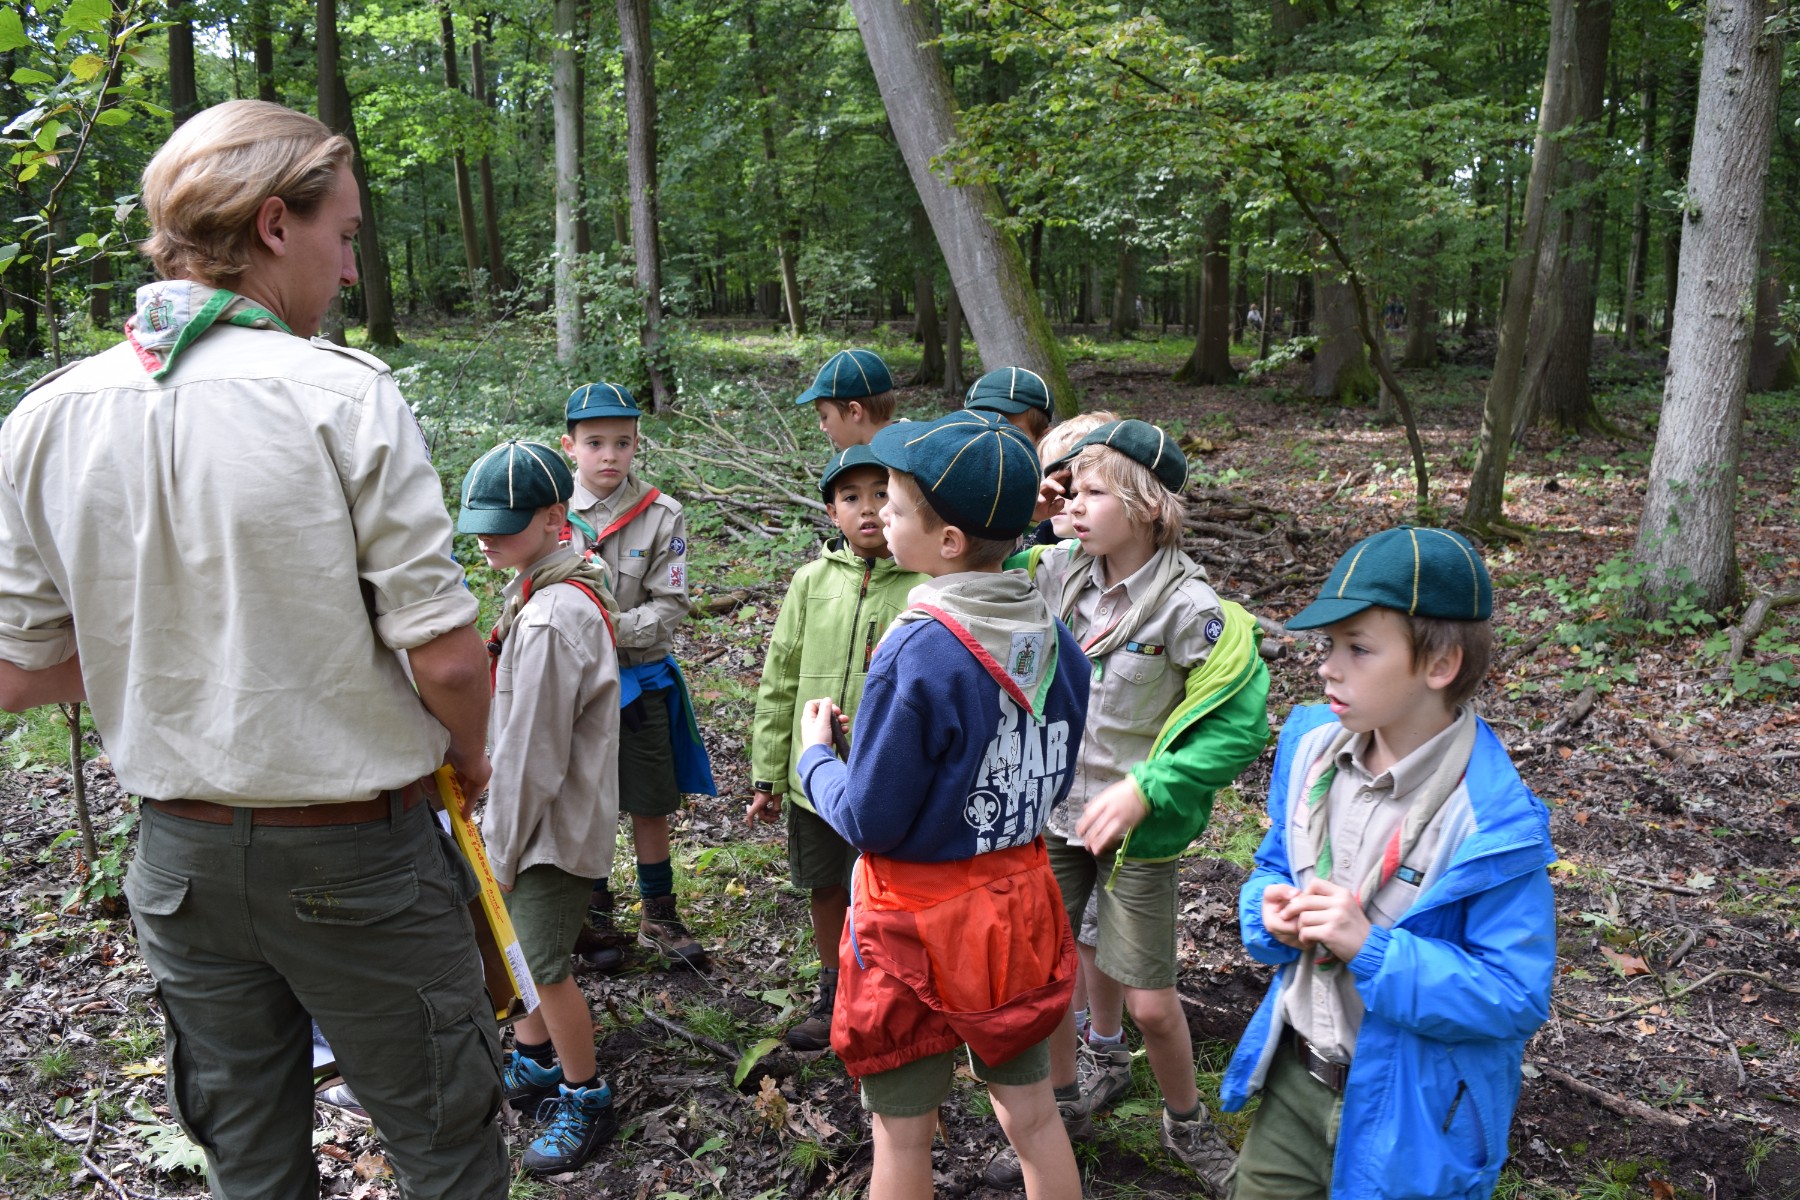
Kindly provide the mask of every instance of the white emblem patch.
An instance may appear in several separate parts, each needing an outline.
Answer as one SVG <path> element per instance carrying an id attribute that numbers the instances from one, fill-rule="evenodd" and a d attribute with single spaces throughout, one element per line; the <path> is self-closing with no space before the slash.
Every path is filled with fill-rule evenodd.
<path id="1" fill-rule="evenodd" d="M 686 563 L 677 563 L 670 566 L 669 571 L 669 587 L 674 590 L 685 591 L 686 587 Z"/>
<path id="2" fill-rule="evenodd" d="M 1028 683 L 1036 679 L 1040 669 L 1044 645 L 1044 634 L 1040 632 L 1013 634 L 1006 667 L 1008 674 L 1022 683 Z"/>

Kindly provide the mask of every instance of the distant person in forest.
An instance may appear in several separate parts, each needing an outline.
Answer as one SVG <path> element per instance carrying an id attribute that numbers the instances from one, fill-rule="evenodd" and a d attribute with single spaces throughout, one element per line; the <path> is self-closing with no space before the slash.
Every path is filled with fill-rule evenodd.
<path id="1" fill-rule="evenodd" d="M 1287 328 L 1287 318 L 1282 308 L 1276 307 L 1270 315 L 1270 332 L 1277 337 L 1284 336 Z"/>
<path id="2" fill-rule="evenodd" d="M 1000 566 L 1030 518 L 1037 493 L 1038 462 L 1028 438 L 1010 424 L 962 411 L 932 422 L 891 427 L 870 448 L 887 469 L 886 539 L 900 566 L 928 575 L 877 650 L 870 666 L 847 764 L 832 752 L 835 707 L 829 695 L 807 701 L 799 779 L 818 814 L 859 851 L 830 1040 L 874 1116 L 873 1200 L 925 1197 L 933 1193 L 931 1148 L 962 1046 L 968 1045 L 974 1074 L 987 1083 L 996 1114 L 1023 1164 L 1024 1186 L 1033 1200 L 1076 1200 L 1081 1180 L 1049 1084 L 1046 1038 L 1067 1008 L 1076 956 L 1040 834 L 1047 814 L 1064 798 L 1079 749 L 1090 674 L 1078 648 L 1025 575 Z"/>
<path id="3" fill-rule="evenodd" d="M 612 1092 L 596 1067 L 593 1022 L 587 999 L 571 973 L 571 956 L 588 907 L 592 880 L 606 878 L 613 859 L 618 808 L 619 670 L 613 630 L 618 611 L 604 567 L 581 557 L 560 541 L 575 481 L 555 450 L 539 443 L 508 441 L 487 452 L 472 466 L 462 486 L 457 532 L 476 535 L 488 567 L 514 572 L 488 643 L 496 671 L 489 746 L 494 767 L 482 824 L 483 839 L 541 1003 L 517 1021 L 503 1076 L 507 1101 L 528 1118 L 544 1109 L 549 1127 L 523 1151 L 523 1168 L 534 1176 L 577 1170 L 597 1153 L 615 1129 Z"/>
<path id="4" fill-rule="evenodd" d="M 1143 420 L 1118 420 L 1090 431 L 1060 462 L 1073 472 L 1066 508 L 1077 541 L 1029 551 L 1026 560 L 1039 587 L 1093 665 L 1092 701 L 1068 802 L 1051 814 L 1046 840 L 1070 922 L 1078 923 L 1091 896 L 1099 897 L 1094 952 L 1082 955 L 1091 1019 L 1079 1043 L 1072 1009 L 1051 1042 L 1053 1084 L 1073 1135 L 1090 1134 L 1093 1114 L 1126 1097 L 1132 1086 L 1132 1058 L 1122 1021 L 1127 1011 L 1138 1029 L 1161 1096 L 1160 1141 L 1197 1174 L 1208 1195 L 1222 1196 L 1233 1156 L 1199 1097 L 1192 1042 L 1177 990 L 1176 931 L 1179 857 L 1208 825 L 1214 795 L 1260 755 L 1268 740 L 1266 701 L 1269 682 L 1254 617 L 1212 590 L 1204 571 L 1180 549 L 1188 465 L 1174 438 Z"/>
<path id="5" fill-rule="evenodd" d="M 1245 320 L 1246 326 L 1251 330 L 1258 333 L 1262 331 L 1264 321 L 1260 310 L 1256 303 L 1252 303 L 1249 308 Z"/>
<path id="6" fill-rule="evenodd" d="M 819 426 L 837 452 L 856 444 L 870 444 L 875 434 L 893 422 L 896 404 L 891 373 L 883 359 L 872 350 L 856 348 L 835 353 L 819 370 L 812 385 L 795 399 L 796 406 L 812 405 L 817 413 Z"/>
<path id="7" fill-rule="evenodd" d="M 183 123 L 145 168 L 142 187 L 157 281 L 140 288 L 122 343 L 36 383 L 0 428 L 0 704 L 11 710 L 86 697 L 122 789 L 145 799 L 124 893 L 167 1027 L 165 1091 L 170 1112 L 203 1153 L 213 1196 L 317 1197 L 309 1013 L 378 1133 L 407 1195 L 500 1200 L 510 1176 L 500 1125 L 499 1043 L 468 908 L 476 878 L 433 819 L 434 773 L 447 760 L 471 799 L 487 785 L 488 668 L 436 473 L 417 423 L 384 363 L 314 336 L 338 290 L 356 282 L 354 236 L 363 218 L 347 140 L 313 118 L 264 101 L 229 101 Z"/>
<path id="8" fill-rule="evenodd" d="M 1469 705 L 1490 664 L 1492 598 L 1489 575 L 1472 545 L 1448 530 L 1401 527 L 1363 539 L 1341 557 L 1314 602 L 1286 623 L 1289 630 L 1321 629 L 1327 641 L 1319 671 L 1327 704 L 1296 708 L 1282 730 L 1269 796 L 1270 826 L 1240 897 L 1240 927 L 1249 954 L 1280 969 L 1236 1050 L 1221 1087 L 1224 1108 L 1237 1111 L 1258 1091 L 1262 1098 L 1238 1160 L 1235 1200 L 1354 1200 L 1397 1196 L 1488 1197 L 1503 1167 L 1526 1041 L 1547 1019 L 1557 951 L 1549 865 L 1554 859 L 1545 806 L 1525 787 L 1500 741 Z"/>
<path id="9" fill-rule="evenodd" d="M 707 953 L 679 916 L 674 888 L 671 823 L 684 794 L 716 795 L 710 763 L 699 734 L 687 688 L 672 652 L 675 633 L 688 611 L 686 519 L 679 501 L 644 481 L 633 469 L 642 412 L 632 393 L 619 385 L 597 381 L 575 389 L 565 405 L 567 428 L 561 447 L 575 465 L 576 483 L 564 535 L 576 553 L 601 560 L 609 572 L 619 611 L 615 627 L 621 680 L 622 723 L 617 760 L 620 812 L 630 817 L 641 910 L 637 941 L 672 961 L 704 966 Z M 608 878 L 595 879 L 590 907 L 588 961 L 607 971 L 623 964 L 614 927 L 614 901 Z"/>
<path id="10" fill-rule="evenodd" d="M 839 948 L 856 850 L 816 813 L 800 785 L 797 767 L 804 747 L 802 722 L 804 699 L 828 694 L 841 710 L 847 738 L 855 738 L 854 720 L 875 648 L 895 616 L 906 607 L 909 591 L 928 577 L 898 566 L 889 550 L 880 515 L 888 500 L 888 473 L 868 447 L 857 443 L 831 458 L 818 483 L 829 516 L 839 533 L 817 558 L 796 570 L 783 600 L 768 647 L 752 725 L 751 762 L 754 795 L 747 818 L 772 823 L 781 817 L 784 794 L 787 798 L 787 846 L 791 885 L 809 890 L 812 925 L 821 967 L 816 998 L 806 1018 L 785 1033 L 788 1046 L 801 1051 L 828 1050 L 839 971 Z"/>
<path id="11" fill-rule="evenodd" d="M 964 409 L 997 413 L 1023 431 L 1035 444 L 1040 443 L 1051 428 L 1054 420 L 1054 408 L 1048 385 L 1036 372 L 1020 367 L 1003 367 L 986 373 L 971 385 L 965 395 Z"/>

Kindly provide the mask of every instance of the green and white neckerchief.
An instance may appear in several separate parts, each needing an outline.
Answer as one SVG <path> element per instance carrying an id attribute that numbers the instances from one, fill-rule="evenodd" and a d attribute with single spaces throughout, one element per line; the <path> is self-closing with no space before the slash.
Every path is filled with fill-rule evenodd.
<path id="1" fill-rule="evenodd" d="M 190 281 L 161 281 L 139 289 L 137 310 L 125 325 L 125 336 L 144 367 L 154 379 L 162 379 L 172 368 L 176 358 L 218 322 L 253 328 L 276 328 L 291 335 L 293 331 L 278 315 L 228 290 L 215 289 Z M 191 299 L 203 296 L 202 304 L 190 313 L 185 312 Z"/>

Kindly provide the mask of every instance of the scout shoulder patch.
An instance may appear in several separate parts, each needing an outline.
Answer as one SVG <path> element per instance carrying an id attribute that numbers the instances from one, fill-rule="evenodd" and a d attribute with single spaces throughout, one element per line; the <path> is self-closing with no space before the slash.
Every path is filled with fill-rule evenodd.
<path id="1" fill-rule="evenodd" d="M 1215 617 L 1207 621 L 1204 627 L 1204 635 L 1209 643 L 1217 643 L 1224 630 L 1225 624 L 1222 618 Z"/>
<path id="2" fill-rule="evenodd" d="M 675 536 L 670 539 L 669 546 L 670 552 L 677 556 L 684 555 L 687 548 L 687 544 L 684 538 L 679 536 Z"/>
<path id="3" fill-rule="evenodd" d="M 679 591 L 686 591 L 686 563 L 677 563 L 669 566 L 668 585 L 671 589 Z"/>

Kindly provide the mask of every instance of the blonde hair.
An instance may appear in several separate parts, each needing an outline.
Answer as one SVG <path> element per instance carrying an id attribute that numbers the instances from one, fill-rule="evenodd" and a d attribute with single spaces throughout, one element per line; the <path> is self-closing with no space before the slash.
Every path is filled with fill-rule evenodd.
<path id="1" fill-rule="evenodd" d="M 151 160 L 142 177 L 142 197 L 154 232 L 142 248 L 161 276 L 226 284 L 249 267 L 255 240 L 255 216 L 267 198 L 278 197 L 299 217 L 309 216 L 334 191 L 339 167 L 350 164 L 352 151 L 349 141 L 312 117 L 266 101 L 241 100 L 223 103 L 199 113 L 180 128 Z"/>
<path id="2" fill-rule="evenodd" d="M 1079 440 L 1088 433 L 1103 425 L 1119 419 L 1117 414 L 1109 411 L 1081 413 L 1052 427 L 1042 438 L 1037 447 L 1040 460 L 1046 467 L 1071 451 Z"/>
<path id="3" fill-rule="evenodd" d="M 1072 472 L 1077 479 L 1086 474 L 1093 474 L 1106 490 L 1118 498 L 1132 521 L 1152 526 L 1155 545 L 1159 548 L 1178 548 L 1183 535 L 1185 510 L 1181 498 L 1168 490 L 1149 468 L 1112 447 L 1096 444 L 1083 448 L 1071 462 Z"/>

